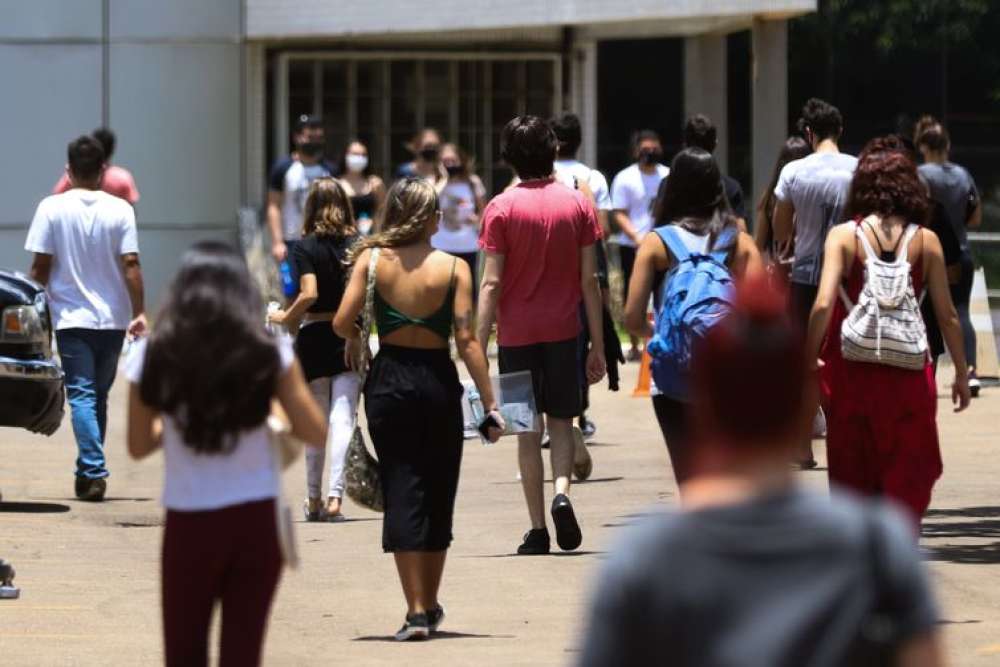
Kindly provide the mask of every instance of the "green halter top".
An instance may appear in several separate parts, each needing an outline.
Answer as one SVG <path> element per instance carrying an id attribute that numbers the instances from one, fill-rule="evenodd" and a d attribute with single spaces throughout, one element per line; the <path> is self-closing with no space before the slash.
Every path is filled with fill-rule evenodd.
<path id="1" fill-rule="evenodd" d="M 437 334 L 445 340 L 449 339 L 453 320 L 453 306 L 455 290 L 455 262 L 453 262 L 448 291 L 443 303 L 436 311 L 424 318 L 415 318 L 402 313 L 384 300 L 376 289 L 374 293 L 374 313 L 377 328 L 380 336 L 386 336 L 405 326 L 421 326 Z"/>

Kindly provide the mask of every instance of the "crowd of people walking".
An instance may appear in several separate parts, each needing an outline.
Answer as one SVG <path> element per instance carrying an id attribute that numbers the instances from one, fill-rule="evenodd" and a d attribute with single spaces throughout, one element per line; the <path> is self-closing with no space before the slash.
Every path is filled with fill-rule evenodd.
<path id="1" fill-rule="evenodd" d="M 742 188 L 715 162 L 716 128 L 704 114 L 686 120 L 681 151 L 666 166 L 661 138 L 649 129 L 634 133 L 630 164 L 611 180 L 575 158 L 582 140 L 579 118 L 519 116 L 500 135 L 500 153 L 516 179 L 490 200 L 470 155 L 428 127 L 409 144 L 414 156 L 389 187 L 373 172 L 365 144 L 348 142 L 337 165 L 326 159 L 323 119 L 304 115 L 295 126 L 294 151 L 271 170 L 266 214 L 273 259 L 287 267 L 286 302 L 265 315 L 290 336 L 266 333 L 264 303 L 240 253 L 222 242 L 199 242 L 184 255 L 148 335 L 134 209 L 139 193 L 128 172 L 109 163 L 115 137 L 104 129 L 69 144 L 67 175 L 39 206 L 24 246 L 33 253 L 32 276 L 48 289 L 78 448 L 75 490 L 80 499 L 101 501 L 106 491 L 104 452 L 108 396 L 125 336 L 136 339 L 124 367 L 129 386 L 128 451 L 137 459 L 164 450 L 163 617 L 167 664 L 203 664 L 213 603 L 222 600 L 222 662 L 257 665 L 283 558 L 279 528 L 280 466 L 267 418 L 276 411 L 306 448 L 305 520 L 337 522 L 345 517 L 345 469 L 362 395 L 384 503 L 382 549 L 393 554 L 407 607 L 397 640 L 429 638 L 445 620 L 439 589 L 449 547 L 463 451 L 463 390 L 451 350 L 463 361 L 485 407 L 481 435 L 494 442 L 505 431 L 486 352 L 495 339 L 499 373 L 530 372 L 537 418 L 533 432 L 518 433 L 517 461 L 529 528 L 515 551 L 524 556 L 550 553 L 549 517 L 560 550 L 577 550 L 585 535 L 570 498 L 574 470 L 597 426 L 586 418 L 589 388 L 606 377 L 616 390 L 622 351 L 610 306 L 620 299 L 630 361 L 649 353 L 655 384 L 651 414 L 660 426 L 685 512 L 637 531 L 605 569 L 582 660 L 586 665 L 641 664 L 672 662 L 741 664 L 852 664 L 860 629 L 885 598 L 911 601 L 886 611 L 898 628 L 882 648 L 935 663 L 934 602 L 911 546 L 942 468 L 936 418 L 936 358 L 945 347 L 956 367 L 952 395 L 957 412 L 978 392 L 974 335 L 969 316 L 972 264 L 966 230 L 982 221 L 980 198 L 969 172 L 950 162 L 948 131 L 934 118 L 921 119 L 914 136 L 872 139 L 856 158 L 840 151 L 844 120 L 833 105 L 815 98 L 805 103 L 797 132 L 780 146 L 772 180 L 749 218 Z M 829 479 L 835 486 L 897 502 L 903 513 L 836 496 L 829 506 L 795 487 L 790 467 L 813 468 L 812 427 L 820 405 L 826 420 Z M 871 537 L 892 575 L 860 594 Z M 834 606 L 814 583 L 839 567 L 838 598 L 854 598 Z M 553 488 L 546 517 L 543 451 L 549 447 Z M 623 294 L 612 295 L 609 263 L 622 272 Z M 755 639 L 753 647 L 712 640 L 723 633 Z M 785 605 L 786 628 L 762 611 Z M 828 631 L 831 641 L 805 645 L 801 639 Z M 768 573 L 753 566 L 767 552 L 774 557 Z M 369 321 L 378 331 L 377 353 L 371 357 Z M 715 623 L 722 598 L 729 622 Z M 606 240 L 615 241 L 617 262 L 610 262 Z"/>

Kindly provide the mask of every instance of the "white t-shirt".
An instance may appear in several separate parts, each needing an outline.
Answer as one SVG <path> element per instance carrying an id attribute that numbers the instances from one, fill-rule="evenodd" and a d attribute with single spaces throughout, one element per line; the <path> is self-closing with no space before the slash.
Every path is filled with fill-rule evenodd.
<path id="1" fill-rule="evenodd" d="M 316 178 L 333 176 L 334 170 L 325 160 L 308 166 L 297 159 L 288 158 L 275 165 L 270 174 L 270 190 L 282 192 L 282 204 L 281 211 L 284 240 L 299 240 L 302 236 L 303 217 L 305 204 L 311 184 Z"/>
<path id="2" fill-rule="evenodd" d="M 593 193 L 597 209 L 601 211 L 609 211 L 613 209 L 610 193 L 606 179 L 600 171 L 592 169 L 580 161 L 573 159 L 557 160 L 553 163 L 557 179 L 573 189 L 577 185 L 573 180 L 585 182 Z"/>
<path id="3" fill-rule="evenodd" d="M 795 210 L 795 258 L 790 278 L 792 282 L 810 285 L 818 285 L 822 263 L 822 255 L 827 233 L 831 227 L 842 222 L 842 215 L 857 162 L 855 157 L 841 153 L 814 153 L 806 157 L 789 163 L 782 169 L 774 193 L 779 201 L 791 201 Z"/>
<path id="4" fill-rule="evenodd" d="M 235 505 L 278 497 L 280 493 L 280 480 L 276 467 L 266 421 L 256 428 L 242 432 L 234 449 L 229 454 L 202 454 L 184 444 L 182 435 L 173 419 L 165 414 L 162 444 L 165 459 L 163 505 L 168 509 L 180 511 L 209 511 Z M 136 385 L 141 382 L 148 339 L 143 339 L 133 346 L 125 362 L 124 373 L 129 382 Z M 294 359 L 291 337 L 279 337 L 277 343 L 282 371 L 288 370 Z"/>
<path id="5" fill-rule="evenodd" d="M 434 248 L 450 253 L 471 253 L 478 252 L 479 226 L 475 217 L 476 209 L 476 195 L 485 196 L 485 190 L 479 178 L 475 178 L 470 181 L 449 181 L 438 196 L 443 216 L 438 230 L 431 239 L 431 243 Z"/>
<path id="6" fill-rule="evenodd" d="M 124 200 L 98 190 L 72 189 L 64 193 L 47 197 L 39 204 L 29 229 L 25 245 L 28 252 L 52 255 L 52 267 L 47 289 L 55 330 L 78 328 L 97 330 L 126 330 L 130 322 L 132 309 L 121 266 L 121 256 L 138 252 L 137 233 L 133 207 Z"/>
<path id="7" fill-rule="evenodd" d="M 641 171 L 638 164 L 634 164 L 620 171 L 613 180 L 611 190 L 611 199 L 614 210 L 624 210 L 641 238 L 653 228 L 652 207 L 662 180 L 668 176 L 669 168 L 661 164 L 656 164 L 656 172 L 647 175 Z M 636 247 L 635 243 L 624 233 L 620 233 L 615 236 L 617 241 L 622 246 Z"/>

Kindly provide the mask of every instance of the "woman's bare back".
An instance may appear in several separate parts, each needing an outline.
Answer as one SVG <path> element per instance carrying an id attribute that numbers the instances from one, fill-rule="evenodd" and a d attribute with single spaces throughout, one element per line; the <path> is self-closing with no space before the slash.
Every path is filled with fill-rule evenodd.
<path id="1" fill-rule="evenodd" d="M 376 289 L 382 300 L 404 315 L 413 318 L 424 319 L 434 314 L 445 304 L 454 275 L 455 257 L 421 244 L 411 246 L 381 249 L 376 272 Z M 420 348 L 439 348 L 448 346 L 447 340 L 423 326 L 406 325 L 381 338 L 383 343 Z M 450 301 L 446 306 L 450 309 L 454 306 Z"/>

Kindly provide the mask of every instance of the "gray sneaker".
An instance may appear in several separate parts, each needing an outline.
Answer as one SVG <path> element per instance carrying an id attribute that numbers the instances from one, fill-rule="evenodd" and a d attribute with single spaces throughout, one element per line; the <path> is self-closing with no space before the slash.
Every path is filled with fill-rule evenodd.
<path id="1" fill-rule="evenodd" d="M 430 632 L 430 626 L 427 613 L 421 613 L 406 616 L 404 623 L 400 630 L 394 636 L 397 641 L 407 641 L 428 639 Z"/>

